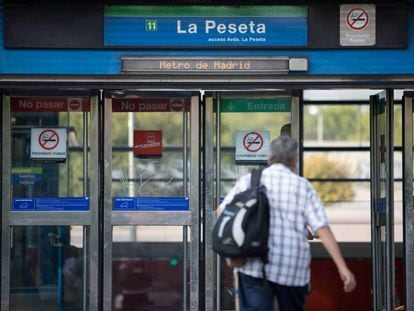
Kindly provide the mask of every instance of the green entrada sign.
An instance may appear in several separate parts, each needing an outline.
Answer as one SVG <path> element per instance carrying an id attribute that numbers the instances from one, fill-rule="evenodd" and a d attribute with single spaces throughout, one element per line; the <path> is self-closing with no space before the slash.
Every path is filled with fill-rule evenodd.
<path id="1" fill-rule="evenodd" d="M 222 98 L 220 101 L 220 112 L 291 112 L 291 97 L 280 97 L 278 98 L 234 98 L 230 99 L 226 98 Z"/>

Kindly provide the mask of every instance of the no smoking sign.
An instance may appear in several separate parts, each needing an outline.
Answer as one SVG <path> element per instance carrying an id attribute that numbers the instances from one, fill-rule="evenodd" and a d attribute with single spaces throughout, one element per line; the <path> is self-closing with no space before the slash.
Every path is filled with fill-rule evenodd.
<path id="1" fill-rule="evenodd" d="M 269 131 L 237 131 L 236 134 L 236 152 L 235 156 L 236 164 L 266 164 L 269 151 L 270 137 Z"/>
<path id="2" fill-rule="evenodd" d="M 52 150 L 56 148 L 59 144 L 60 138 L 56 130 L 52 129 L 44 129 L 38 136 L 38 142 L 40 147 L 45 150 Z"/>
<path id="3" fill-rule="evenodd" d="M 67 146 L 67 132 L 66 128 L 31 128 L 31 159 L 36 160 L 53 160 L 51 161 L 61 162 L 66 160 Z"/>
<path id="4" fill-rule="evenodd" d="M 249 152 L 253 152 L 251 153 L 257 152 L 261 149 L 262 149 L 264 142 L 263 137 L 260 133 L 256 132 L 248 132 L 243 138 L 243 147 Z"/>
<path id="5" fill-rule="evenodd" d="M 373 46 L 376 42 L 376 6 L 373 4 L 345 4 L 340 6 L 340 46 Z"/>
<path id="6" fill-rule="evenodd" d="M 369 21 L 369 17 L 368 12 L 361 8 L 355 8 L 353 9 L 352 9 L 348 12 L 346 20 L 349 27 L 353 30 L 361 30 L 365 28 L 368 25 Z"/>

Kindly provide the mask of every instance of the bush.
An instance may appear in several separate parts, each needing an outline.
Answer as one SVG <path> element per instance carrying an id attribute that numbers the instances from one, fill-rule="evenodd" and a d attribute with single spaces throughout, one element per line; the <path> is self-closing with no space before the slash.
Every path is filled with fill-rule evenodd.
<path id="1" fill-rule="evenodd" d="M 334 160 L 325 155 L 315 155 L 305 158 L 303 172 L 305 177 L 311 179 L 336 179 L 349 177 L 349 168 L 347 164 L 339 160 Z M 330 203 L 347 201 L 352 200 L 355 194 L 353 190 L 351 182 L 344 182 L 328 181 L 324 182 L 314 181 L 312 183 L 319 195 L 321 199 L 325 204 Z"/>

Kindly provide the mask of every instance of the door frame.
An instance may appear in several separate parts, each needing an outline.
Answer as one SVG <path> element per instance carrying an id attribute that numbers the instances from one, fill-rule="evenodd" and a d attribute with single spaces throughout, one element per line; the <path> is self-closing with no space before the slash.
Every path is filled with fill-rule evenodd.
<path id="1" fill-rule="evenodd" d="M 103 208 L 104 212 L 103 219 L 103 269 L 104 273 L 103 278 L 103 310 L 110 311 L 112 307 L 112 227 L 118 225 L 160 225 L 183 226 L 183 259 L 183 310 L 187 310 L 187 284 L 189 284 L 189 310 L 198 310 L 200 302 L 199 295 L 200 268 L 199 270 L 200 254 L 200 162 L 201 143 L 200 138 L 200 94 L 192 91 L 184 90 L 168 90 L 168 92 L 162 91 L 151 91 L 151 94 L 170 96 L 175 93 L 179 94 L 185 92 L 190 98 L 190 108 L 189 119 L 186 112 L 183 113 L 183 142 L 184 158 L 182 162 L 186 163 L 183 174 L 184 196 L 188 197 L 190 210 L 185 212 L 163 212 L 161 216 L 160 212 L 142 211 L 126 212 L 112 210 L 113 203 L 112 196 L 112 92 L 106 93 L 104 97 L 103 140 L 104 183 L 103 188 Z M 189 255 L 187 257 L 187 230 L 190 230 Z M 148 90 L 133 90 L 137 94 L 147 94 Z M 189 264 L 189 276 L 185 273 Z M 186 170 L 189 164 L 189 174 Z"/>
<path id="2" fill-rule="evenodd" d="M 12 234 L 11 233 L 11 226 L 33 226 L 51 225 L 55 226 L 64 225 L 83 225 L 84 254 L 88 254 L 84 259 L 84 288 L 86 292 L 86 282 L 89 282 L 88 300 L 84 291 L 84 307 L 88 304 L 90 310 L 98 310 L 99 296 L 99 273 L 98 264 L 99 254 L 98 249 L 99 245 L 98 222 L 98 192 L 99 186 L 98 171 L 99 165 L 98 161 L 83 161 L 84 168 L 88 173 L 84 173 L 85 183 L 89 183 L 90 194 L 86 192 L 89 187 L 83 185 L 84 196 L 89 196 L 89 211 L 54 211 L 48 212 L 38 211 L 34 212 L 12 211 L 11 172 L 12 163 L 11 153 L 12 133 L 10 97 L 24 95 L 37 94 L 32 96 L 46 97 L 57 96 L 67 97 L 76 95 L 90 98 L 90 158 L 98 157 L 98 97 L 89 93 L 87 95 L 81 92 L 74 93 L 70 92 L 42 91 L 40 96 L 38 91 L 26 91 L 9 94 L 3 94 L 2 99 L 2 181 L 2 213 L 1 218 L 2 226 L 1 249 L 1 272 L 2 280 L 9 280 L 1 284 L 1 300 L 0 311 L 10 310 L 10 263 Z M 89 140 L 84 132 L 84 147 L 83 152 L 88 152 Z M 84 114 L 84 125 L 88 126 L 87 118 Z"/>
<path id="3" fill-rule="evenodd" d="M 11 184 L 10 157 L 11 144 L 10 137 L 11 126 L 10 121 L 10 111 L 7 107 L 8 104 L 3 95 L 2 122 L 3 122 L 2 129 L 2 183 L 3 187 L 2 200 L 3 210 L 1 218 L 2 220 L 2 249 L 8 245 L 10 245 L 10 239 L 11 237 L 9 228 L 11 224 L 9 220 L 11 214 L 10 210 L 3 207 L 11 205 L 11 196 L 10 191 L 3 191 Z M 313 88 L 311 85 L 328 88 L 336 88 L 340 85 L 343 86 L 347 85 L 354 88 L 368 88 L 379 85 L 374 79 L 368 83 L 364 80 L 366 84 L 359 85 L 355 82 L 358 80 L 346 81 L 345 82 L 340 78 L 337 82 L 333 81 L 326 83 L 326 81 L 320 81 L 319 84 L 311 84 L 315 81 L 304 81 L 302 89 Z M 99 195 L 98 191 L 99 187 L 100 165 L 97 161 L 91 161 L 89 169 L 91 178 L 90 183 L 91 189 L 91 194 L 96 192 L 96 196 L 94 199 L 91 195 L 91 213 L 93 208 L 98 209 L 98 199 Z M 91 284 L 91 294 L 90 301 L 94 301 L 94 305 L 98 306 L 99 300 L 98 289 L 102 284 L 97 277 L 100 270 L 98 260 L 96 260 L 94 264 L 95 266 L 90 268 L 90 282 L 96 282 L 96 285 Z M 10 264 L 10 258 L 7 253 L 3 251 L 1 255 L 2 257 L 2 265 L 1 274 L 3 280 L 10 279 L 8 268 Z M 214 130 L 212 123 L 213 122 L 212 103 L 205 105 L 204 115 L 209 119 L 205 121 L 206 126 L 205 133 L 207 133 L 212 129 Z M 1 289 L 1 310 L 7 310 L 6 305 L 9 301 L 9 285 L 3 282 Z M 205 168 L 208 169 L 208 163 L 210 163 L 214 153 L 214 147 L 205 150 Z M 102 116 L 102 111 L 95 110 L 93 114 L 91 110 L 91 124 L 99 124 L 99 121 Z M 105 87 L 110 86 L 112 82 L 105 78 L 104 81 L 97 81 L 93 78 L 88 82 L 92 84 L 95 83 L 97 87 Z M 58 86 L 60 82 L 54 78 L 49 80 L 47 79 L 42 82 L 42 78 L 37 78 L 28 82 L 45 83 L 43 84 L 50 83 Z M 407 292 L 413 283 L 412 278 L 405 278 L 406 290 L 406 299 L 414 300 L 412 294 L 408 296 Z M 405 212 L 407 207 L 412 206 L 412 197 L 411 200 L 411 206 L 408 194 L 413 192 L 407 191 L 408 184 L 404 186 L 404 193 L 408 193 L 404 200 Z M 404 225 L 406 226 L 413 223 L 412 212 L 408 211 L 404 216 Z M 205 198 L 204 203 L 206 207 L 215 205 L 214 200 L 216 200 L 213 195 L 209 202 L 207 197 L 208 192 L 205 189 Z M 91 143 L 91 159 L 93 154 L 100 155 L 100 146 Z M 98 133 L 103 128 L 91 127 L 91 137 L 99 137 Z M 414 247 L 411 243 L 405 250 L 406 259 L 408 254 L 412 256 Z M 404 149 L 407 155 L 411 151 L 406 143 L 406 139 L 410 139 L 408 135 L 404 137 Z M 75 81 L 71 82 L 64 78 L 62 82 L 69 86 L 73 84 L 79 85 L 79 82 Z M 406 163 L 406 168 L 413 164 L 410 162 L 409 157 L 404 156 L 404 163 Z M 79 224 L 82 224 L 89 221 L 88 217 L 80 217 Z M 90 224 L 97 225 L 99 218 L 94 219 L 90 218 Z M 279 87 L 285 84 L 285 80 L 284 79 L 276 81 Z M 208 146 L 207 142 L 212 136 L 208 136 L 204 138 L 204 147 Z M 407 262 L 409 265 L 410 261 L 406 260 L 405 273 L 408 271 L 414 271 L 412 268 L 408 269 Z M 98 231 L 96 231 L 96 235 L 93 239 L 94 243 L 98 243 Z M 294 83 L 289 84 L 291 88 L 293 85 L 298 85 L 300 81 L 293 81 Z M 18 79 L 13 78 L 11 83 L 16 83 L 20 81 Z M 411 237 L 406 235 L 411 231 L 407 230 L 404 230 L 405 237 Z M 205 215 L 214 219 L 214 211 L 209 215 Z M 392 87 L 393 80 L 389 80 L 389 87 Z M 206 174 L 205 178 L 215 178 L 209 175 L 211 174 Z M 394 86 L 400 83 L 400 79 L 395 81 Z M 410 113 L 406 113 L 405 118 L 409 118 Z M 413 239 L 406 239 L 404 243 L 407 243 Z M 94 287 L 96 287 L 96 294 L 93 295 Z M 130 81 L 131 85 L 136 83 L 135 79 L 134 81 Z M 115 82 L 121 86 L 123 82 Z M 409 87 L 409 82 L 405 82 L 407 87 Z M 256 82 L 257 86 L 261 85 L 261 83 Z M 99 254 L 91 254 L 92 257 L 94 255 L 99 256 Z M 412 96 L 408 92 L 406 96 Z M 23 79 L 23 80 L 26 84 L 27 80 Z M 80 82 L 84 86 L 85 82 Z M 214 169 L 208 171 L 212 173 Z M 406 169 L 404 169 L 403 173 L 406 173 Z M 411 275 L 406 275 L 409 277 L 414 277 Z M 91 273 L 96 270 L 95 274 Z M 299 109 L 301 109 L 301 105 L 299 105 Z M 98 215 L 97 211 L 94 215 Z M 184 88 L 187 92 L 189 90 Z M 92 235 L 91 237 L 91 244 L 92 242 Z M 194 89 L 193 87 L 188 89 Z M 404 176 L 404 182 L 406 179 Z M 207 179 L 204 181 L 207 183 Z"/>
<path id="4" fill-rule="evenodd" d="M 255 96 L 259 97 L 272 96 L 289 96 L 291 99 L 291 136 L 298 140 L 298 155 L 301 148 L 301 137 L 302 130 L 300 127 L 300 113 L 302 97 L 300 91 L 293 91 L 276 89 L 274 90 L 260 90 L 247 88 L 243 90 L 222 90 L 218 91 L 210 90 L 204 94 L 204 165 L 205 169 L 204 174 L 204 196 L 205 216 L 203 225 L 204 227 L 204 248 L 205 260 L 204 264 L 205 278 L 205 297 L 204 302 L 206 310 L 220 310 L 221 296 L 221 283 L 220 285 L 221 274 L 219 262 L 221 257 L 212 250 L 212 232 L 214 223 L 216 219 L 216 210 L 220 203 L 220 198 L 221 162 L 220 158 L 221 140 L 219 133 L 221 133 L 220 100 L 223 95 L 227 96 L 244 97 Z M 297 168 L 298 172 L 301 168 Z"/>
<path id="5" fill-rule="evenodd" d="M 404 302 L 405 310 L 410 310 L 414 309 L 414 293 L 412 289 L 414 282 L 414 224 L 413 171 L 413 143 L 413 123 L 414 111 L 413 107 L 414 101 L 414 92 L 404 92 L 403 101 L 403 218 L 404 264 L 404 269 L 405 273 L 404 280 Z"/>
<path id="6" fill-rule="evenodd" d="M 371 232 L 373 284 L 373 310 L 381 311 L 384 306 L 387 310 L 393 310 L 395 306 L 395 257 L 394 234 L 394 167 L 393 163 L 394 159 L 394 101 L 392 89 L 388 89 L 378 94 L 370 96 L 370 130 L 371 181 Z M 382 182 L 383 188 L 380 187 Z"/>

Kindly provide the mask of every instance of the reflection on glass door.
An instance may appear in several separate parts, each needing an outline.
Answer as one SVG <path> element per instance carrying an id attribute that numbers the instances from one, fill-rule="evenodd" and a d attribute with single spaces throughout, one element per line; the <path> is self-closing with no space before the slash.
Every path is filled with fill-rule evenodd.
<path id="1" fill-rule="evenodd" d="M 45 226 L 13 226 L 12 231 L 13 242 L 11 249 L 10 288 L 10 310 L 83 310 L 84 288 L 84 266 L 85 262 L 83 240 L 83 231 L 81 226 Z"/>

